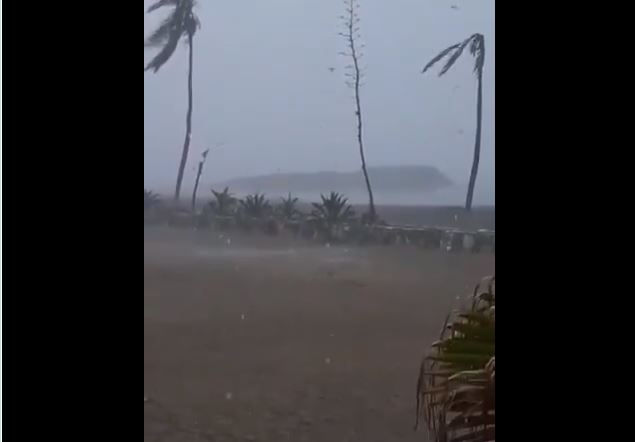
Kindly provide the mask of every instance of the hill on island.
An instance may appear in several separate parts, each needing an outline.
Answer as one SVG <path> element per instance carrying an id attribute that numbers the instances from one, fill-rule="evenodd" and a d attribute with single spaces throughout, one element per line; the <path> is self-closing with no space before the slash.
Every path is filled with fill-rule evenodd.
<path id="1" fill-rule="evenodd" d="M 350 172 L 336 172 L 280 173 L 248 177 L 235 178 L 214 184 L 214 188 L 230 187 L 231 191 L 240 194 L 246 194 L 258 192 L 274 196 L 285 195 L 289 192 L 299 196 L 309 195 L 313 196 L 334 191 L 343 193 L 353 200 L 366 194 L 366 189 L 363 174 L 361 170 Z M 373 191 L 379 196 L 388 197 L 392 195 L 406 195 L 440 190 L 452 186 L 452 181 L 434 166 L 384 166 L 382 167 L 372 167 L 368 169 Z"/>

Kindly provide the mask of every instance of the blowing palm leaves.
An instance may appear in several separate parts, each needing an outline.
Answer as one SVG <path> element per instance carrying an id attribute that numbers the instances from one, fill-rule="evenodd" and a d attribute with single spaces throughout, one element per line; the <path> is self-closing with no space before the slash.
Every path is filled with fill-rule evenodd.
<path id="1" fill-rule="evenodd" d="M 469 37 L 459 44 L 455 44 L 445 49 L 432 59 L 428 63 L 423 69 L 422 73 L 424 73 L 440 61 L 447 57 L 445 64 L 439 73 L 439 76 L 443 76 L 451 68 L 464 52 L 465 48 L 469 46 L 469 51 L 475 60 L 474 67 L 474 72 L 477 78 L 477 120 L 473 161 L 468 187 L 465 206 L 466 210 L 471 210 L 473 202 L 474 189 L 478 172 L 480 158 L 482 123 L 482 79 L 485 56 L 485 41 L 483 35 L 477 33 Z"/>
<path id="2" fill-rule="evenodd" d="M 183 178 L 190 146 L 192 125 L 193 87 L 193 42 L 194 36 L 200 25 L 199 19 L 194 12 L 195 0 L 158 0 L 149 7 L 147 12 L 150 13 L 164 7 L 171 7 L 172 11 L 168 15 L 147 39 L 143 45 L 147 48 L 160 48 L 159 52 L 155 55 L 145 67 L 145 71 L 152 70 L 155 74 L 171 58 L 181 40 L 185 40 L 189 48 L 188 87 L 188 106 L 186 118 L 186 133 L 177 178 L 175 193 L 175 201 L 179 200 Z"/>

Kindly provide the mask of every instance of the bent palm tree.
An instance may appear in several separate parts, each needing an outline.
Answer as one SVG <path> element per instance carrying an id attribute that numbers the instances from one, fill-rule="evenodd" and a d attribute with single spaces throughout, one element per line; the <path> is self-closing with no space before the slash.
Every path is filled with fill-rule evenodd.
<path id="1" fill-rule="evenodd" d="M 449 57 L 446 63 L 439 73 L 439 77 L 443 75 L 451 68 L 461 55 L 464 49 L 469 45 L 470 52 L 475 58 L 474 72 L 477 77 L 477 121 L 473 162 L 469 182 L 465 207 L 467 211 L 471 210 L 475 185 L 477 176 L 480 158 L 482 119 L 482 76 L 485 57 L 485 43 L 483 35 L 478 33 L 471 36 L 462 42 L 451 46 L 442 51 L 425 66 L 422 72 L 424 73 L 435 64 L 447 56 Z"/>
<path id="2" fill-rule="evenodd" d="M 186 117 L 186 133 L 177 178 L 174 200 L 179 201 L 183 178 L 188 156 L 191 137 L 193 97 L 193 37 L 200 25 L 199 19 L 194 12 L 195 0 L 158 0 L 147 9 L 149 13 L 166 6 L 171 6 L 173 10 L 146 40 L 144 47 L 161 47 L 161 51 L 146 65 L 145 70 L 151 70 L 155 73 L 171 58 L 180 40 L 185 38 L 189 48 L 188 87 L 188 105 Z"/>

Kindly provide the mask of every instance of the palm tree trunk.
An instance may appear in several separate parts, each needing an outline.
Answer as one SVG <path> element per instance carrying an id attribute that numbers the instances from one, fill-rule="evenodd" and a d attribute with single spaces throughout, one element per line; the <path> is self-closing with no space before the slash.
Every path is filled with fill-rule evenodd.
<path id="1" fill-rule="evenodd" d="M 466 211 L 471 211 L 472 207 L 474 191 L 478 170 L 480 157 L 482 122 L 482 70 L 478 74 L 477 99 L 477 122 L 475 140 L 474 154 L 472 167 L 469 182 L 466 200 Z"/>
<path id="2" fill-rule="evenodd" d="M 358 91 L 356 90 L 357 115 L 358 131 L 358 140 L 361 160 L 362 164 L 362 168 L 369 197 L 369 212 L 371 222 L 375 222 L 376 214 L 373 194 L 366 166 L 365 156 L 363 144 L 362 131 L 362 122 L 361 109 L 359 95 Z"/>
<path id="3" fill-rule="evenodd" d="M 183 178 L 188 156 L 191 138 L 192 120 L 193 96 L 193 33 L 188 34 L 189 54 L 188 83 L 188 106 L 186 118 L 186 132 L 182 154 L 178 172 L 175 194 L 174 200 L 178 202 L 180 195 Z"/>
<path id="4" fill-rule="evenodd" d="M 202 173 L 203 167 L 203 161 L 199 162 L 197 174 L 193 191 L 191 205 L 193 214 L 195 212 L 196 206 L 196 197 L 200 179 Z"/>

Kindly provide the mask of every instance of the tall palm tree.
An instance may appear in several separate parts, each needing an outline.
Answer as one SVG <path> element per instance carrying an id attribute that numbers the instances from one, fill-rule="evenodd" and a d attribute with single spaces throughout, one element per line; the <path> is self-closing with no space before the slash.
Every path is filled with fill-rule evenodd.
<path id="1" fill-rule="evenodd" d="M 174 200 L 179 200 L 183 178 L 189 151 L 191 137 L 193 97 L 193 38 L 200 25 L 199 19 L 194 12 L 195 0 L 156 0 L 148 9 L 148 14 L 165 6 L 173 7 L 170 13 L 147 39 L 144 45 L 146 47 L 161 47 L 161 49 L 145 68 L 145 71 L 151 70 L 155 73 L 171 58 L 179 42 L 184 38 L 189 48 L 188 85 L 188 105 L 186 117 L 186 132 L 177 178 Z"/>
<path id="2" fill-rule="evenodd" d="M 483 35 L 476 33 L 471 36 L 462 42 L 451 46 L 442 51 L 425 66 L 422 73 L 424 73 L 435 64 L 447 56 L 448 58 L 445 64 L 439 73 L 439 76 L 444 75 L 455 63 L 468 45 L 471 55 L 475 57 L 474 72 L 477 78 L 477 121 L 473 162 L 469 182 L 465 207 L 468 211 L 472 209 L 473 196 L 478 170 L 480 158 L 482 123 L 482 77 L 485 58 L 485 41 Z"/>

